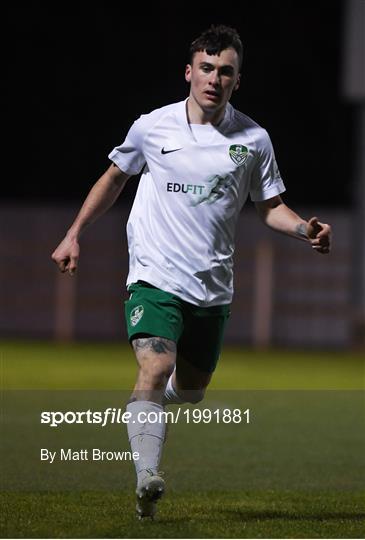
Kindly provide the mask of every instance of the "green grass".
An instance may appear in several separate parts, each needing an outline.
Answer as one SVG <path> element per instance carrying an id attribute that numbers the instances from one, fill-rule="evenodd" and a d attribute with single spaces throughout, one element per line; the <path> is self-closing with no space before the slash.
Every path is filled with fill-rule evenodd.
<path id="1" fill-rule="evenodd" d="M 225 349 L 209 392 L 199 408 L 250 408 L 252 419 L 251 424 L 187 424 L 183 422 L 171 425 L 162 462 L 169 490 L 161 502 L 157 520 L 140 522 L 135 520 L 133 494 L 134 474 L 132 464 L 123 462 L 98 463 L 84 462 L 46 464 L 39 461 L 39 449 L 45 447 L 56 449 L 62 447 L 82 448 L 129 449 L 125 429 L 114 425 L 100 430 L 93 426 L 66 426 L 54 429 L 39 424 L 39 410 L 101 410 L 109 406 L 123 406 L 134 381 L 136 370 L 132 353 L 128 346 L 116 344 L 87 344 L 67 345 L 4 342 L 1 346 L 2 421 L 1 426 L 1 537 L 12 538 L 360 538 L 365 528 L 364 487 L 365 450 L 364 419 L 364 355 L 349 352 L 261 351 Z"/>
<path id="2" fill-rule="evenodd" d="M 129 345 L 104 343 L 88 344 L 58 344 L 39 342 L 2 342 L 0 346 L 0 368 L 1 386 L 6 389 L 132 389 L 136 374 L 135 358 Z M 213 389 L 231 390 L 236 389 L 365 389 L 365 361 L 363 352 L 357 352 L 277 351 L 257 351 L 234 348 L 225 348 L 223 352 L 211 385 Z"/>
<path id="3" fill-rule="evenodd" d="M 202 492 L 169 493 L 161 502 L 158 517 L 155 521 L 147 520 L 140 522 L 135 519 L 131 511 L 134 501 L 131 495 L 106 492 L 11 494 L 2 497 L 2 520 L 17 511 L 17 519 L 5 520 L 2 537 L 11 538 L 198 538 L 361 538 L 363 533 L 364 513 L 363 499 L 357 494 L 285 492 L 241 492 L 206 493 Z"/>

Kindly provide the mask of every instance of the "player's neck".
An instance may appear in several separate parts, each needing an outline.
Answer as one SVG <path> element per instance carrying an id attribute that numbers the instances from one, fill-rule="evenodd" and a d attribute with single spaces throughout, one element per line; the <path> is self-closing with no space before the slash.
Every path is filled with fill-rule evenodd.
<path id="1" fill-rule="evenodd" d="M 225 108 L 213 111 L 207 111 L 203 109 L 197 102 L 194 97 L 190 95 L 187 101 L 186 110 L 188 122 L 191 124 L 207 124 L 218 125 L 223 120 L 225 113 Z"/>

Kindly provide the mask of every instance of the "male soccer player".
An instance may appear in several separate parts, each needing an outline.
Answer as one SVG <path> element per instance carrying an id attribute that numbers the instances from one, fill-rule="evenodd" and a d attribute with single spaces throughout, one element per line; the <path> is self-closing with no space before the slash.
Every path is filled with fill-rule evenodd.
<path id="1" fill-rule="evenodd" d="M 190 61 L 185 70 L 185 79 L 191 85 L 187 100 L 166 106 L 140 117 L 131 127 L 124 142 L 109 153 L 112 163 L 92 188 L 74 222 L 52 256 L 61 271 L 73 274 L 77 268 L 80 235 L 87 226 L 113 205 L 131 175 L 142 174 L 127 226 L 130 264 L 127 286 L 130 296 L 125 307 L 129 339 L 135 353 L 139 369 L 136 384 L 127 407 L 131 415 L 128 431 L 131 448 L 141 456 L 135 463 L 137 475 L 137 514 L 142 517 L 155 515 L 157 500 L 164 492 L 164 482 L 158 471 L 165 431 L 164 419 L 156 422 L 156 417 L 168 403 L 200 402 L 211 379 L 219 356 L 233 290 L 232 260 L 234 249 L 234 232 L 239 213 L 249 194 L 264 223 L 275 230 L 307 241 L 310 247 L 319 253 L 328 253 L 330 249 L 330 225 L 319 222 L 315 216 L 307 222 L 285 205 L 280 194 L 285 191 L 268 133 L 250 118 L 234 109 L 229 102 L 233 91 L 239 89 L 242 58 L 242 43 L 235 29 L 220 25 L 210 27 L 191 44 Z"/>

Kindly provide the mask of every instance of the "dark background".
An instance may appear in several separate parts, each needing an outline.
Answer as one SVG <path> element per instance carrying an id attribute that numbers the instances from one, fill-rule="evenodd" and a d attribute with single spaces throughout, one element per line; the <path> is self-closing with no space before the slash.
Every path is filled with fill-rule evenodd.
<path id="1" fill-rule="evenodd" d="M 190 42 L 213 22 L 233 25 L 240 33 L 245 49 L 241 88 L 233 97 L 232 104 L 266 128 L 271 135 L 280 169 L 288 190 L 284 200 L 289 204 L 351 207 L 353 200 L 352 192 L 354 152 L 354 110 L 341 93 L 344 3 L 338 0 L 310 2 L 281 1 L 225 3 L 214 8 L 205 3 L 188 4 L 184 3 L 155 2 L 150 6 L 134 2 L 127 15 L 124 3 L 108 3 L 96 6 L 76 2 L 72 7 L 58 4 L 7 7 L 7 28 L 9 32 L 6 53 L 8 72 L 5 79 L 7 97 L 6 108 L 10 116 L 11 149 L 8 157 L 12 170 L 2 190 L 6 199 L 81 203 L 92 185 L 109 164 L 107 156 L 111 149 L 122 142 L 131 123 L 142 113 L 185 98 L 188 92 L 184 71 Z M 130 203 L 137 182 L 130 181 L 122 200 Z"/>

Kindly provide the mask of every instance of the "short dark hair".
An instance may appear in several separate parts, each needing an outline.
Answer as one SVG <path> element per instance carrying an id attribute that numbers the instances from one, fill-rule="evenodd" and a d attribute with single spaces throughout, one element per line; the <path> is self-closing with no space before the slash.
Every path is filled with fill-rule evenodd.
<path id="1" fill-rule="evenodd" d="M 239 68 L 241 68 L 243 57 L 243 46 L 239 35 L 236 29 L 225 25 L 211 25 L 210 28 L 204 31 L 191 43 L 190 50 L 190 63 L 192 63 L 195 52 L 205 51 L 210 55 L 220 54 L 224 50 L 230 47 L 234 49 L 237 53 L 239 58 Z"/>

